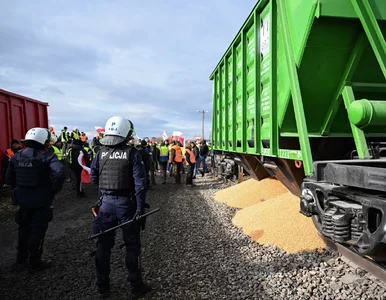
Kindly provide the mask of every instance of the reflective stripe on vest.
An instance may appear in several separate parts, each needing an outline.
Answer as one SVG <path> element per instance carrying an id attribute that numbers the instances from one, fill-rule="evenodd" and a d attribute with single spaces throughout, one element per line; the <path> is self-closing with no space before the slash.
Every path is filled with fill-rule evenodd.
<path id="1" fill-rule="evenodd" d="M 194 164 L 196 163 L 196 159 L 194 154 L 191 150 L 187 149 L 186 148 L 186 152 L 189 153 L 190 157 L 190 161 L 193 165 Z M 187 165 L 190 165 L 188 164 L 190 163 L 186 162 Z"/>
<path id="2" fill-rule="evenodd" d="M 72 161 L 72 149 L 71 147 L 68 151 L 67 155 L 68 157 L 68 161 L 71 165 Z"/>
<path id="3" fill-rule="evenodd" d="M 51 147 L 53 148 L 55 156 L 56 155 L 58 159 L 59 160 L 63 160 L 63 156 L 62 152 L 57 146 L 53 145 Z"/>

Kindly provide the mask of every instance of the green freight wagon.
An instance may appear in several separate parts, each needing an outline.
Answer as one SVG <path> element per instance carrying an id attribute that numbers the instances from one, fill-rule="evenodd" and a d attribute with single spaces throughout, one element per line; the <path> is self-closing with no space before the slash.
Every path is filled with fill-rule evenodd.
<path id="1" fill-rule="evenodd" d="M 212 143 L 214 151 L 238 162 L 253 177 L 259 180 L 269 176 L 275 176 L 294 194 L 300 196 L 300 209 L 303 214 L 312 218 L 317 229 L 326 237 L 336 242 L 349 245 L 363 255 L 371 255 L 375 258 L 386 249 L 386 44 L 386 0 L 259 0 L 256 5 L 211 75 L 213 83 L 213 98 Z"/>

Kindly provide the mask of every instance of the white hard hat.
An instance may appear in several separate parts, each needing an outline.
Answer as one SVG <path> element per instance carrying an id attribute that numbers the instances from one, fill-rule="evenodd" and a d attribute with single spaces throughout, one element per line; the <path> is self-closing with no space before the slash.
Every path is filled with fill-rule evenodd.
<path id="1" fill-rule="evenodd" d="M 129 137 L 134 135 L 134 128 L 133 123 L 129 120 L 122 117 L 114 116 L 109 119 L 106 123 L 105 128 L 105 136 L 100 142 L 104 145 L 115 145 L 119 144 L 124 141 Z"/>
<path id="2" fill-rule="evenodd" d="M 51 136 L 51 134 L 48 129 L 42 128 L 32 128 L 26 133 L 25 138 L 22 142 L 27 141 L 35 141 L 43 145 L 46 145 L 47 142 L 50 142 Z"/>

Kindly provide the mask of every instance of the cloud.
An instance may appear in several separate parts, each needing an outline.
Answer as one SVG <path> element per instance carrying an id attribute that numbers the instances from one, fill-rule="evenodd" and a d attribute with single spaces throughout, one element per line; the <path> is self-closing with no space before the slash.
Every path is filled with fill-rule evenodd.
<path id="1" fill-rule="evenodd" d="M 139 1 L 113 0 L 79 1 L 25 1 L 2 3 L 3 18 L 0 18 L 0 88 L 44 101 L 49 103 L 49 119 L 59 132 L 62 126 L 75 127 L 91 133 L 95 126 L 102 126 L 111 115 L 122 115 L 133 120 L 138 136 L 150 136 L 161 135 L 164 128 L 168 133 L 179 129 L 187 138 L 201 132 L 201 117 L 195 110 L 212 110 L 212 87 L 208 77 L 227 48 L 257 0 L 246 0 L 242 2 L 216 0 L 210 1 L 159 0 Z M 205 133 L 209 137 L 211 114 L 206 114 Z"/>

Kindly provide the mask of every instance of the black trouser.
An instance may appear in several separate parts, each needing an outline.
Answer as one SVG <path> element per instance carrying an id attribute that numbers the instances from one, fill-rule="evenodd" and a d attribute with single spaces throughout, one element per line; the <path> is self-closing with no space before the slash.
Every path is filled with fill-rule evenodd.
<path id="1" fill-rule="evenodd" d="M 146 185 L 147 183 L 146 187 L 149 188 L 151 182 L 150 179 L 150 173 L 149 166 L 145 166 L 146 178 Z"/>
<path id="2" fill-rule="evenodd" d="M 81 168 L 73 168 L 72 170 L 75 177 L 75 183 L 77 194 L 80 194 L 82 192 L 81 187 L 81 174 L 83 169 Z"/>
<path id="3" fill-rule="evenodd" d="M 16 211 L 15 220 L 19 226 L 18 233 L 18 246 L 17 263 L 23 263 L 28 259 L 30 265 L 38 265 L 41 261 L 41 256 L 43 252 L 43 243 L 46 232 L 48 228 L 48 223 L 53 219 L 53 213 L 51 207 L 35 208 L 27 208 L 21 207 Z"/>
<path id="4" fill-rule="evenodd" d="M 62 164 L 63 164 L 65 176 L 67 178 L 65 178 L 66 180 L 71 179 L 71 177 L 69 167 L 68 159 L 66 158 L 65 158 L 61 160 Z"/>
<path id="5" fill-rule="evenodd" d="M 192 185 L 193 183 L 193 173 L 195 165 L 196 164 L 191 164 L 193 165 L 189 165 L 185 168 L 187 169 L 186 184 L 188 185 Z"/>
<path id="6" fill-rule="evenodd" d="M 102 200 L 102 204 L 100 207 L 97 218 L 94 219 L 93 230 L 94 234 L 104 231 L 121 223 L 131 220 L 135 214 L 136 210 L 134 202 L 130 199 L 126 197 L 122 197 L 105 195 Z M 140 239 L 140 229 L 138 222 L 134 222 L 122 227 L 123 238 L 126 248 L 126 257 L 125 261 L 127 269 L 129 273 L 127 279 L 132 285 L 143 283 L 140 263 L 141 244 Z M 111 232 L 98 238 L 97 247 L 97 253 L 95 258 L 97 278 L 97 285 L 100 287 L 107 287 L 110 283 L 109 274 L 110 276 L 110 262 L 111 250 L 115 243 L 115 232 Z"/>

